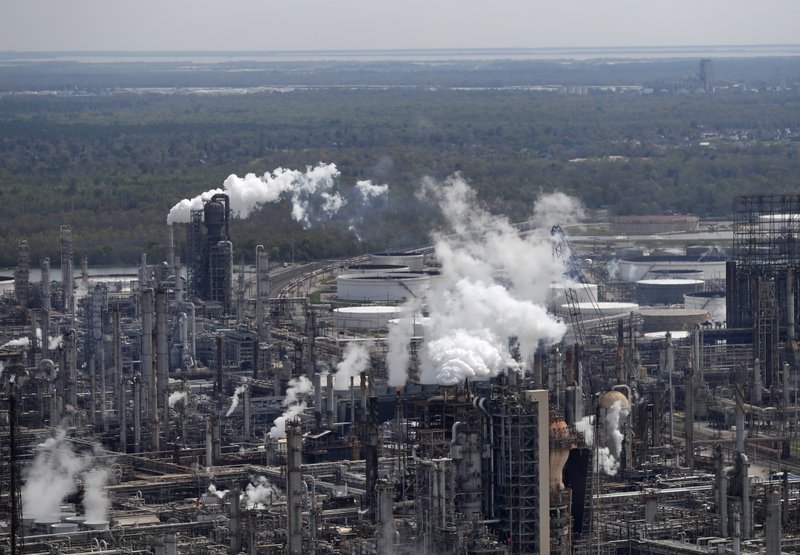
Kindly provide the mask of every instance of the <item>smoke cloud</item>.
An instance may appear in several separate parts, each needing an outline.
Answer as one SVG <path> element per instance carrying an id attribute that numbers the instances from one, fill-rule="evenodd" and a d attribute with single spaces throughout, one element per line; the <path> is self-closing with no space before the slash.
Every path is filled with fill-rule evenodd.
<path id="1" fill-rule="evenodd" d="M 217 193 L 224 193 L 229 196 L 232 215 L 236 218 L 246 218 L 262 205 L 288 199 L 292 202 L 291 217 L 306 228 L 310 227 L 312 217 L 315 213 L 325 217 L 331 217 L 348 203 L 348 199 L 337 188 L 337 183 L 340 173 L 335 164 L 319 163 L 316 167 L 307 166 L 305 172 L 281 168 L 266 172 L 261 176 L 251 173 L 241 177 L 233 173 L 224 181 L 222 187 L 209 190 L 189 199 L 183 199 L 172 207 L 167 218 L 167 223 L 189 222 L 191 210 L 202 209 L 205 202 Z M 388 185 L 374 185 L 368 180 L 357 182 L 350 198 L 360 204 L 364 204 L 388 193 Z"/>
<path id="2" fill-rule="evenodd" d="M 94 468 L 86 473 L 84 477 L 84 489 L 83 503 L 87 522 L 93 522 L 106 521 L 110 502 L 105 488 L 109 475 L 108 468 Z"/>
<path id="3" fill-rule="evenodd" d="M 226 414 L 226 418 L 232 415 L 234 411 L 238 406 L 239 402 L 240 395 L 244 393 L 248 386 L 243 384 L 236 388 L 232 397 L 232 401 L 231 405 Z"/>
<path id="4" fill-rule="evenodd" d="M 65 430 L 59 429 L 54 437 L 48 439 L 37 447 L 34 459 L 25 469 L 23 475 L 25 482 L 21 492 L 25 518 L 43 519 L 59 514 L 61 504 L 67 496 L 77 491 L 76 478 L 92 464 L 92 455 L 77 455 L 67 439 Z"/>
<path id="5" fill-rule="evenodd" d="M 271 484 L 265 476 L 258 476 L 247 485 L 242 497 L 247 509 L 260 509 L 264 508 L 274 500 L 280 497 L 280 492 L 278 488 Z"/>
<path id="6" fill-rule="evenodd" d="M 428 299 L 429 325 L 425 327 L 425 345 L 421 352 L 421 382 L 453 385 L 468 379 L 489 379 L 508 367 L 523 370 L 541 340 L 547 345 L 558 342 L 566 331 L 566 325 L 546 311 L 550 283 L 560 280 L 564 266 L 553 254 L 550 227 L 557 222 L 562 225 L 572 223 L 582 211 L 574 199 L 559 193 L 542 197 L 534 208 L 531 231 L 523 235 L 504 217 L 491 214 L 479 206 L 475 192 L 458 174 L 441 183 L 428 179 L 423 184 L 421 197 L 438 204 L 447 225 L 434 236 L 436 258 L 441 264 L 441 275 L 431 289 Z M 402 350 L 408 347 L 399 339 L 389 343 L 389 358 L 402 361 Z M 509 337 L 518 337 L 522 362 L 514 361 L 508 349 Z M 398 366 L 394 375 L 394 385 L 401 385 L 404 377 Z"/>
<path id="7" fill-rule="evenodd" d="M 392 387 L 402 387 L 406 382 L 408 378 L 408 370 L 410 359 L 409 345 L 413 335 L 414 327 L 414 320 L 411 318 L 401 318 L 397 321 L 392 323 L 389 327 L 387 339 L 388 348 L 387 355 L 388 385 Z"/>
<path id="8" fill-rule="evenodd" d="M 369 180 L 365 180 L 356 182 L 356 188 L 364 201 L 367 201 L 373 198 L 383 196 L 388 193 L 388 185 L 384 184 L 380 185 L 375 185 Z"/>
<path id="9" fill-rule="evenodd" d="M 363 343 L 351 342 L 346 345 L 343 354 L 343 358 L 337 365 L 337 371 L 334 377 L 334 389 L 339 390 L 347 390 L 350 385 L 350 378 L 358 376 L 368 368 L 370 361 L 369 349 L 372 342 Z"/>
<path id="10" fill-rule="evenodd" d="M 15 348 L 19 347 L 26 348 L 30 346 L 30 337 L 21 337 L 19 338 L 13 339 L 0 346 L 0 348 Z"/>
<path id="11" fill-rule="evenodd" d="M 222 500 L 229 492 L 229 490 L 218 490 L 215 485 L 216 484 L 210 484 L 208 488 L 208 492 L 215 496 L 219 499 Z"/>
<path id="12" fill-rule="evenodd" d="M 289 381 L 287 391 L 283 403 L 286 408 L 283 414 L 274 420 L 274 424 L 269 433 L 269 437 L 273 439 L 278 439 L 286 436 L 285 429 L 286 422 L 304 413 L 307 407 L 304 397 L 312 393 L 313 389 L 313 384 L 304 374 L 298 378 Z"/>
<path id="13" fill-rule="evenodd" d="M 620 428 L 620 419 L 628 416 L 628 409 L 623 409 L 620 401 L 615 401 L 604 415 L 603 423 L 606 441 L 606 445 L 599 445 L 596 450 L 595 465 L 595 472 L 602 470 L 606 475 L 613 476 L 618 472 L 620 464 L 620 458 L 624 436 Z M 591 447 L 594 445 L 594 416 L 586 416 L 574 425 L 577 431 L 583 433 L 587 445 Z"/>
<path id="14" fill-rule="evenodd" d="M 174 408 L 178 402 L 183 401 L 185 407 L 188 402 L 188 393 L 185 391 L 175 391 L 169 395 L 168 402 L 170 408 Z"/>

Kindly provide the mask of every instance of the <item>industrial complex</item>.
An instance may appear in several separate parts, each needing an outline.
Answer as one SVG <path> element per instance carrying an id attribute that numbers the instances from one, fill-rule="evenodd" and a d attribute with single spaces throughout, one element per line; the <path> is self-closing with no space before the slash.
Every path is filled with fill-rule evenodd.
<path id="1" fill-rule="evenodd" d="M 529 222 L 513 225 L 460 205 L 447 233 L 435 236 L 431 247 L 305 264 L 272 264 L 262 245 L 241 264 L 231 232 L 232 198 L 218 191 L 165 232 L 166 261 L 143 258 L 137 268 L 108 271 L 74 263 L 72 229 L 61 225 L 59 266 L 19 242 L 17 266 L 4 282 L 0 306 L 0 551 L 13 554 L 362 554 L 779 553 L 800 551 L 800 428 L 798 421 L 800 374 L 796 315 L 800 312 L 800 194 L 740 196 L 726 236 L 704 244 L 697 217 L 617 218 L 603 235 L 588 235 L 567 221 L 551 221 L 559 196 Z"/>

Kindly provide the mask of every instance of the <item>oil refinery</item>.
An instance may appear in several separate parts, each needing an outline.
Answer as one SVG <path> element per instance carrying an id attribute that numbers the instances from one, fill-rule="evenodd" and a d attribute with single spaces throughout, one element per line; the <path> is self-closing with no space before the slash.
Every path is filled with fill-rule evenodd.
<path id="1" fill-rule="evenodd" d="M 360 554 L 779 553 L 800 551 L 800 452 L 798 396 L 800 370 L 796 318 L 800 305 L 800 194 L 740 196 L 732 217 L 730 246 L 690 244 L 664 253 L 644 240 L 581 238 L 576 213 L 565 194 L 540 200 L 529 223 L 514 225 L 479 208 L 466 185 L 453 179 L 434 194 L 448 226 L 426 247 L 309 264 L 272 264 L 261 245 L 239 265 L 230 223 L 237 209 L 230 193 L 220 191 L 182 206 L 183 215 L 167 225 L 163 261 L 142 259 L 136 270 L 112 273 L 73 264 L 73 235 L 69 225 L 59 227 L 61 258 L 58 270 L 21 240 L 17 264 L 0 300 L 0 448 L 0 543 L 3 554 Z"/>

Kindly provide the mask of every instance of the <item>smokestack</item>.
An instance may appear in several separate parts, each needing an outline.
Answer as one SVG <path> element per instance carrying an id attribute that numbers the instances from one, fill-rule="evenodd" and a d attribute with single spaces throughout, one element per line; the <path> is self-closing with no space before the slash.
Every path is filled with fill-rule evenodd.
<path id="1" fill-rule="evenodd" d="M 51 303 L 51 289 L 50 266 L 50 259 L 46 257 L 42 259 L 41 272 L 42 279 L 41 284 L 41 300 L 43 316 L 42 317 L 42 333 L 41 350 L 43 359 L 49 359 L 49 335 Z"/>
<path id="2" fill-rule="evenodd" d="M 147 398 L 144 399 L 148 416 L 147 420 L 150 430 L 152 447 L 152 451 L 158 451 L 157 414 L 158 403 L 157 398 L 157 379 L 153 356 L 153 326 L 154 292 L 152 288 L 144 288 L 141 293 L 142 315 L 142 326 L 141 373 L 144 381 Z"/>
<path id="3" fill-rule="evenodd" d="M 230 555 L 238 555 L 241 551 L 241 540 L 240 501 L 240 491 L 238 485 L 233 485 L 230 490 L 230 503 L 229 510 L 230 522 L 229 526 L 230 544 Z"/>
<path id="4" fill-rule="evenodd" d="M 327 415 L 326 420 L 328 429 L 333 430 L 335 426 L 335 413 L 334 386 L 333 388 L 334 380 L 334 376 L 333 372 L 328 372 L 326 383 L 326 393 L 327 397 L 326 408 Z"/>
<path id="5" fill-rule="evenodd" d="M 744 402 L 742 390 L 740 386 L 734 386 L 735 400 L 735 412 L 736 440 L 735 445 L 736 453 L 740 454 L 744 453 Z"/>
<path id="6" fill-rule="evenodd" d="M 767 495 L 766 523 L 765 524 L 765 539 L 766 555 L 780 555 L 782 546 L 781 501 L 781 493 L 776 489 L 772 489 Z"/>
<path id="7" fill-rule="evenodd" d="M 354 435 L 355 430 L 356 426 L 355 413 L 355 389 L 354 376 L 350 376 L 350 419 L 351 423 L 350 430 L 350 436 Z"/>
<path id="8" fill-rule="evenodd" d="M 694 470 L 694 452 L 693 447 L 694 433 L 694 393 L 693 370 L 690 366 L 686 371 L 684 379 L 686 388 L 685 393 L 686 397 L 685 402 L 686 406 L 685 421 L 686 459 L 687 466 L 690 470 Z"/>
<path id="9" fill-rule="evenodd" d="M 263 245 L 256 246 L 256 319 L 258 336 L 260 341 L 269 341 L 269 327 L 266 318 L 266 313 L 268 309 L 269 299 L 269 259 Z"/>
<path id="10" fill-rule="evenodd" d="M 142 404 L 142 383 L 141 376 L 137 374 L 133 380 L 134 411 L 133 415 L 134 423 L 134 452 L 137 453 L 141 452 L 141 426 L 143 409 Z"/>
<path id="11" fill-rule="evenodd" d="M 114 385 L 113 390 L 115 403 L 120 426 L 120 451 L 125 454 L 127 447 L 126 417 L 125 412 L 125 385 L 123 379 L 122 351 L 121 342 L 121 314 L 118 306 L 113 310 L 113 344 L 112 349 L 114 364 Z"/>
<path id="12" fill-rule="evenodd" d="M 394 546 L 396 531 L 393 514 L 393 499 L 394 483 L 384 480 L 380 480 L 377 485 L 377 492 L 378 500 L 377 504 L 378 520 L 380 524 L 377 536 L 377 552 L 383 555 L 393 555 L 396 553 Z"/>
<path id="13" fill-rule="evenodd" d="M 286 422 L 287 452 L 287 487 L 288 529 L 288 555 L 303 555 L 303 530 L 302 521 L 303 493 L 301 468 L 302 462 L 302 432 L 300 424 L 295 418 Z"/>
<path id="14" fill-rule="evenodd" d="M 313 376 L 314 398 L 314 412 L 316 428 L 319 429 L 322 424 L 322 403 L 321 380 L 321 375 L 318 373 L 314 373 Z"/>
<path id="15" fill-rule="evenodd" d="M 64 348 L 66 360 L 66 402 L 75 410 L 77 410 L 77 347 L 75 339 L 75 330 L 72 329 L 64 334 Z"/>
<path id="16" fill-rule="evenodd" d="M 72 314 L 74 310 L 73 287 L 72 265 L 73 259 L 71 229 L 69 225 L 61 225 L 60 232 L 61 258 L 62 285 L 63 297 L 63 307 L 65 312 Z"/>
<path id="17" fill-rule="evenodd" d="M 174 246 L 174 236 L 172 223 L 167 223 L 167 231 L 166 238 L 167 248 L 166 261 L 169 266 L 170 267 L 174 266 L 175 261 Z M 178 277 L 176 273 L 176 281 Z"/>
<path id="18" fill-rule="evenodd" d="M 245 270 L 244 261 L 242 258 L 238 275 L 237 284 L 237 311 L 236 315 L 238 324 L 243 326 L 245 317 Z"/>
<path id="19" fill-rule="evenodd" d="M 213 432 L 212 428 L 211 417 L 206 417 L 206 429 L 205 452 L 205 457 L 206 459 L 205 466 L 210 468 L 210 467 L 214 466 L 213 447 Z"/>
<path id="20" fill-rule="evenodd" d="M 760 405 L 763 401 L 762 402 L 763 387 L 763 383 L 761 377 L 761 366 L 760 362 L 758 358 L 754 359 L 753 372 L 753 398 L 752 400 L 753 404 Z"/>
<path id="21" fill-rule="evenodd" d="M 782 391 L 783 405 L 784 409 L 788 409 L 791 404 L 790 393 L 790 384 L 789 379 L 790 371 L 790 367 L 789 363 L 784 363 L 783 367 L 782 378 Z"/>
<path id="22" fill-rule="evenodd" d="M 367 383 L 367 378 L 366 373 L 361 373 L 360 378 L 360 391 L 361 417 L 361 421 L 365 428 L 365 430 L 368 422 L 368 406 Z"/>
<path id="23" fill-rule="evenodd" d="M 674 443 L 674 391 L 673 387 L 672 376 L 674 369 L 674 351 L 670 332 L 668 331 L 665 338 L 665 369 L 668 375 L 669 391 L 669 414 L 670 436 L 670 443 Z"/>
<path id="24" fill-rule="evenodd" d="M 82 282 L 84 287 L 88 289 L 88 285 L 89 281 L 88 277 L 88 258 L 86 255 L 82 255 L 81 260 L 81 268 Z"/>
<path id="25" fill-rule="evenodd" d="M 156 293 L 155 301 L 156 315 L 156 353 L 157 381 L 156 383 L 158 410 L 160 414 L 159 421 L 167 424 L 169 412 L 167 393 L 169 380 L 168 323 L 168 316 L 167 312 L 168 308 L 167 294 L 166 290 L 160 288 Z"/>
<path id="26" fill-rule="evenodd" d="M 245 388 L 243 396 L 243 435 L 245 439 L 249 439 L 251 434 L 250 426 L 251 422 L 251 389 L 249 386 Z"/>

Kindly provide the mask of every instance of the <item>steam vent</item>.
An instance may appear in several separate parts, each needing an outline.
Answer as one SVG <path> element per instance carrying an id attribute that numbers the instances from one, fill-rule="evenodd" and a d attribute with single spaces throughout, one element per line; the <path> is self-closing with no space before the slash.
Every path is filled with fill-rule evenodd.
<path id="1" fill-rule="evenodd" d="M 565 554 L 580 553 L 692 554 L 797 552 L 800 541 L 797 316 L 800 305 L 800 194 L 739 197 L 726 245 L 698 249 L 696 238 L 677 248 L 674 225 L 697 235 L 704 226 L 695 217 L 617 221 L 615 225 L 669 225 L 671 253 L 627 239 L 619 244 L 585 230 L 570 243 L 571 221 L 514 225 L 473 203 L 468 184 L 453 177 L 436 199 L 447 227 L 426 247 L 312 263 L 270 260 L 271 247 L 237 241 L 235 220 L 281 197 L 301 224 L 315 215 L 310 183 L 333 199 L 334 165 L 299 172 L 250 177 L 175 204 L 163 242 L 129 268 L 94 268 L 85 260 L 72 264 L 89 239 L 66 225 L 50 229 L 61 258 L 46 258 L 34 241 L 19 241 L 17 267 L 0 275 L 0 449 L 0 533 L 3 553 L 59 554 Z M 543 198 L 547 205 L 574 214 L 567 196 Z M 277 179 L 288 196 L 267 194 Z"/>

